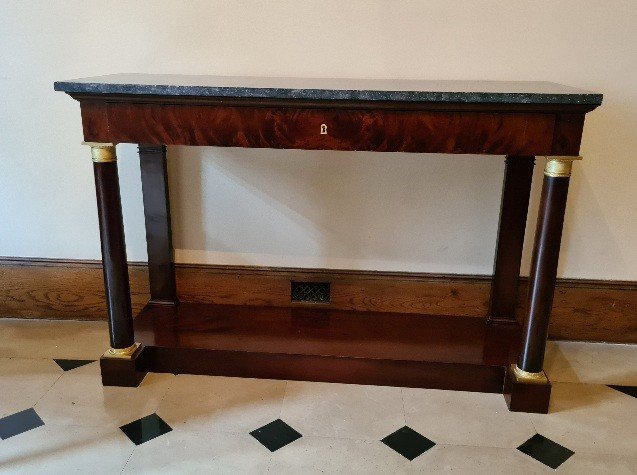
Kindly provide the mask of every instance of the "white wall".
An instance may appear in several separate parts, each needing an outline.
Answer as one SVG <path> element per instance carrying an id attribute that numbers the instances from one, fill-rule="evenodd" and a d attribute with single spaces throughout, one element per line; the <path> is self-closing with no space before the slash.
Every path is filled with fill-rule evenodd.
<path id="1" fill-rule="evenodd" d="M 90 153 L 83 145 L 78 102 L 52 89 L 52 81 L 117 72 L 176 73 L 236 75 L 450 79 L 549 80 L 604 93 L 604 105 L 587 116 L 582 147 L 584 162 L 576 164 L 568 206 L 560 274 L 569 277 L 637 280 L 637 2 L 629 0 L 497 1 L 261 1 L 22 1 L 0 0 L 0 255 L 72 258 L 100 258 Z M 501 157 L 316 152 L 170 147 L 170 167 L 177 261 L 377 269 L 486 274 L 491 272 L 503 168 Z M 132 144 L 118 146 L 128 252 L 131 260 L 146 259 L 138 161 Z M 538 163 L 528 232 L 532 238 L 543 164 Z M 525 259 L 528 268 L 531 239 L 527 239 Z"/>

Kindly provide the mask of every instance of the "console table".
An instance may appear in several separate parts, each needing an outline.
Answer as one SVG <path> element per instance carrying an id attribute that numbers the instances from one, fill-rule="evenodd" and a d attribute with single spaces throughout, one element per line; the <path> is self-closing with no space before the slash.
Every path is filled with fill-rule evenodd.
<path id="1" fill-rule="evenodd" d="M 551 385 L 542 369 L 571 169 L 578 156 L 585 114 L 600 105 L 603 95 L 557 84 L 540 82 L 418 81 L 223 77 L 117 74 L 55 83 L 54 90 L 63 91 L 80 102 L 84 139 L 92 151 L 111 346 L 100 360 L 103 385 L 137 386 L 148 371 L 438 388 L 503 393 L 511 411 L 547 412 Z M 178 302 L 174 269 L 166 165 L 166 145 L 497 155 L 507 156 L 489 312 L 485 319 L 374 312 L 342 311 L 314 305 L 285 307 L 234 306 Z M 148 255 L 151 300 L 134 320 L 132 314 L 115 148 L 118 143 L 139 143 Z M 546 156 L 546 162 L 524 324 L 517 323 L 514 314 L 532 173 L 536 156 Z"/>

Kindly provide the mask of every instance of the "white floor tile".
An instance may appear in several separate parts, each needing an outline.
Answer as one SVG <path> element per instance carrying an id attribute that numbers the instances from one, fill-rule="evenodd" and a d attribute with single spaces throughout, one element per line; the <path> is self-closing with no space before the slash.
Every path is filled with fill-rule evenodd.
<path id="1" fill-rule="evenodd" d="M 130 460 L 125 467 L 124 473 L 172 473 L 176 474 L 207 473 L 266 473 L 271 453 L 248 434 L 231 434 L 212 431 L 197 431 L 176 429 L 164 435 L 137 446 Z"/>
<path id="2" fill-rule="evenodd" d="M 212 430 L 239 433 L 247 433 L 279 418 L 286 385 L 286 381 L 187 375 L 178 375 L 157 411 L 158 415 L 174 428 L 182 430 Z"/>
<path id="3" fill-rule="evenodd" d="M 331 437 L 373 440 L 379 440 L 405 425 L 400 388 L 390 387 L 290 381 L 287 386 L 281 417 L 287 423 L 305 436 Z"/>
<path id="4" fill-rule="evenodd" d="M 119 474 L 133 450 L 134 446 L 119 429 L 88 427 L 46 425 L 4 440 L 0 441 L 0 473 L 15 474 L 59 474 L 80 473 Z"/>
<path id="5" fill-rule="evenodd" d="M 63 371 L 55 362 L 49 359 L 0 358 L 0 418 L 4 416 L 33 407 L 36 403 L 53 385 L 58 378 L 62 375 Z"/>
<path id="6" fill-rule="evenodd" d="M 446 391 L 322 383 L 161 374 L 149 374 L 139 388 L 102 387 L 98 362 L 63 372 L 51 358 L 97 359 L 108 346 L 107 323 L 6 320 L 0 321 L 0 418 L 33 406 L 46 425 L 0 441 L 0 473 L 120 473 L 125 466 L 125 473 L 336 473 L 532 473 L 551 473 L 548 467 L 514 449 L 536 432 L 576 452 L 556 471 L 580 475 L 590 473 L 637 474 L 637 399 L 599 384 L 575 384 L 579 382 L 630 385 L 637 385 L 637 346 L 593 344 L 569 342 L 549 343 L 545 368 L 554 385 L 549 415 L 510 414 L 501 395 Z M 410 462 L 379 441 L 405 424 L 438 444 Z M 280 417 L 304 436 L 272 454 L 248 433 Z M 174 430 L 136 447 L 117 427 L 157 412 Z"/>
<path id="7" fill-rule="evenodd" d="M 53 386 L 35 406 L 37 412 L 46 424 L 94 426 L 102 427 L 106 426 L 117 427 L 155 412 L 174 377 L 172 374 L 161 374 L 151 373 L 147 374 L 141 385 L 136 388 L 114 387 L 104 387 L 101 383 L 99 364 L 95 362 L 64 373 Z"/>
<path id="8" fill-rule="evenodd" d="M 624 455 L 623 456 L 615 455 L 592 454 L 580 452 L 576 452 L 575 454 L 560 466 L 557 470 L 558 473 L 577 475 L 598 474 L 627 475 L 633 475 L 637 474 L 637 454 L 632 457 Z"/>
<path id="9" fill-rule="evenodd" d="M 50 320 L 27 320 L 0 318 L 0 333 L 2 337 L 0 341 L 0 357 L 49 358 L 90 359 L 97 359 L 110 347 L 107 322 L 56 321 Z"/>
<path id="10" fill-rule="evenodd" d="M 528 456 L 514 449 L 485 447 L 449 446 L 435 446 L 413 461 L 412 470 L 419 473 L 447 473 L 473 475 L 492 475 L 496 474 L 517 475 L 547 474 L 555 471 Z"/>
<path id="11" fill-rule="evenodd" d="M 536 433 L 528 413 L 509 412 L 502 394 L 473 393 L 472 392 L 403 388 L 406 421 L 408 426 L 435 442 L 441 444 L 515 448 Z"/>
<path id="12" fill-rule="evenodd" d="M 377 440 L 372 441 L 310 437 L 304 437 L 280 449 L 273 454 L 269 469 L 269 473 L 294 475 L 301 474 L 337 473 L 352 474 L 365 474 L 388 473 L 396 474 L 411 473 L 411 462 L 395 452 Z"/>
<path id="13" fill-rule="evenodd" d="M 545 370 L 551 382 L 575 382 L 605 384 L 632 385 L 637 385 L 637 345 L 627 345 L 594 343 L 572 342 L 560 341 L 562 342 L 548 342 L 545 360 Z"/>
<path id="14" fill-rule="evenodd" d="M 552 388 L 549 415 L 534 414 L 530 416 L 538 433 L 574 451 L 623 455 L 637 455 L 637 399 L 602 385 L 596 385 L 565 383 L 555 383 Z"/>

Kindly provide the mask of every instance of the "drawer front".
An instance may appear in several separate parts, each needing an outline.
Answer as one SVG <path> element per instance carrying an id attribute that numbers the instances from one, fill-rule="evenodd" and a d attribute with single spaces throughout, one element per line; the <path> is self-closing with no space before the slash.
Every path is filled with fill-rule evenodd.
<path id="1" fill-rule="evenodd" d="M 107 122 L 105 131 L 102 119 L 91 117 L 88 110 L 83 112 L 86 140 L 112 141 L 119 143 L 154 143 L 172 145 L 202 145 L 240 147 L 324 150 L 454 153 L 538 155 L 550 153 L 556 116 L 546 113 L 506 113 L 463 111 L 458 112 L 284 108 L 200 105 L 168 105 L 117 103 L 109 103 L 100 112 Z"/>

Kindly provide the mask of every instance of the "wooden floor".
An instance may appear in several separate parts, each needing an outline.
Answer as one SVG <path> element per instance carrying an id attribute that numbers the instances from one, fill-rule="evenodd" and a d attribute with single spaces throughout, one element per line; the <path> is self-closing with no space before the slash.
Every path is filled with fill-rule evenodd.
<path id="1" fill-rule="evenodd" d="M 519 326 L 491 325 L 484 320 L 476 318 L 348 311 L 305 307 L 293 308 L 234 306 L 182 303 L 177 308 L 148 305 L 135 320 L 135 337 L 146 346 L 139 360 L 139 369 L 147 371 L 323 381 L 417 387 L 427 387 L 501 393 L 505 366 L 514 360 L 519 340 Z"/>

